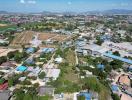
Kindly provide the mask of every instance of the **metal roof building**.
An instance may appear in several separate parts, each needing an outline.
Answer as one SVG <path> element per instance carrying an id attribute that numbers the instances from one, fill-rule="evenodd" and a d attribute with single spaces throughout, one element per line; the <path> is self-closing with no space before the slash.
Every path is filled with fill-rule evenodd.
<path id="1" fill-rule="evenodd" d="M 131 64 L 132 64 L 132 60 L 125 58 L 120 57 L 112 54 L 110 53 L 103 53 L 104 56 L 114 59 L 119 60 L 126 63 Z"/>

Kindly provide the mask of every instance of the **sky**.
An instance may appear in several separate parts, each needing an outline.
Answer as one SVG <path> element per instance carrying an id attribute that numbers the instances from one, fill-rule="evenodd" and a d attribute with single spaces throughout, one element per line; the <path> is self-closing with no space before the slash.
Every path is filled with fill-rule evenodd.
<path id="1" fill-rule="evenodd" d="M 0 11 L 4 11 L 17 12 L 40 12 L 44 11 L 61 12 L 69 12 L 67 11 L 80 12 L 99 10 L 98 11 L 104 10 L 115 9 L 125 9 L 132 10 L 132 0 L 0 0 Z"/>

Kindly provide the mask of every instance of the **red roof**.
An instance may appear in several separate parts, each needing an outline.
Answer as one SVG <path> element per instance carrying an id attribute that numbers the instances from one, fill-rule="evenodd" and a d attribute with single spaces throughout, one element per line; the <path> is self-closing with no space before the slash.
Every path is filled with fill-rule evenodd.
<path id="1" fill-rule="evenodd" d="M 5 83 L 1 85 L 0 86 L 0 90 L 6 90 L 8 87 L 8 82 Z"/>

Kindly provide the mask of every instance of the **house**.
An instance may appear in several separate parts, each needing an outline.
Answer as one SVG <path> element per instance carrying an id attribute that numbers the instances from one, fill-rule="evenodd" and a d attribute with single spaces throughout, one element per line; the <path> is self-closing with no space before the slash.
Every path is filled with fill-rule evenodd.
<path id="1" fill-rule="evenodd" d="M 127 70 L 132 72 L 132 65 L 128 67 Z"/>
<path id="2" fill-rule="evenodd" d="M 29 53 L 34 53 L 35 52 L 35 48 L 31 47 L 27 49 L 26 52 Z"/>
<path id="3" fill-rule="evenodd" d="M 21 66 L 23 65 L 19 66 L 15 69 L 18 71 L 23 72 L 27 70 L 27 67 L 25 66 Z"/>
<path id="4" fill-rule="evenodd" d="M 114 83 L 111 87 L 112 92 L 114 93 L 118 93 L 119 92 L 119 88 L 118 85 L 114 85 Z"/>
<path id="5" fill-rule="evenodd" d="M 42 51 L 40 52 L 45 53 L 52 53 L 56 50 L 53 48 L 44 48 L 40 50 Z"/>
<path id="6" fill-rule="evenodd" d="M 20 77 L 18 80 L 22 82 L 27 78 L 25 77 Z"/>
<path id="7" fill-rule="evenodd" d="M 46 69 L 45 74 L 46 72 L 46 77 L 49 78 L 53 78 L 53 80 L 55 80 L 59 77 L 60 71 L 60 69 L 48 68 L 50 69 Z"/>
<path id="8" fill-rule="evenodd" d="M 83 45 L 79 47 L 78 46 L 76 52 L 77 50 L 77 54 L 79 50 L 79 54 L 81 52 L 84 54 L 86 54 L 94 56 L 101 56 L 102 54 L 103 53 L 109 50 L 106 48 L 104 48 L 95 44 L 85 44 L 87 45 Z"/>
<path id="9" fill-rule="evenodd" d="M 63 59 L 63 57 L 62 59 L 59 55 L 59 57 L 55 58 L 55 63 L 59 64 L 62 63 Z"/>
<path id="10" fill-rule="evenodd" d="M 100 37 L 101 40 L 106 41 L 110 41 L 111 40 L 111 36 L 106 33 L 106 34 Z"/>
<path id="11" fill-rule="evenodd" d="M 114 55 L 110 53 L 103 53 L 103 56 L 106 57 L 114 59 L 119 60 L 126 63 L 131 64 L 132 64 L 132 60 L 118 56 Z"/>
<path id="12" fill-rule="evenodd" d="M 80 96 L 84 96 L 85 98 L 85 100 L 91 100 L 92 98 L 91 94 L 86 92 L 81 92 L 77 95 Z"/>
<path id="13" fill-rule="evenodd" d="M 41 69 L 38 67 L 34 68 L 32 67 L 28 67 L 27 71 L 31 72 L 27 75 L 30 76 L 38 76 L 39 72 L 40 74 Z"/>
<path id="14" fill-rule="evenodd" d="M 8 82 L 4 81 L 2 82 L 4 83 L 0 84 L 0 90 L 6 90 L 8 87 Z"/>
<path id="15" fill-rule="evenodd" d="M 120 76 L 118 80 L 119 84 L 129 86 L 131 85 L 130 79 L 128 75 L 124 75 L 124 74 Z"/>
<path id="16" fill-rule="evenodd" d="M 12 94 L 11 95 L 11 91 L 7 90 L 3 90 L 5 91 L 0 91 L 0 100 L 9 100 Z"/>
<path id="17" fill-rule="evenodd" d="M 98 64 L 97 67 L 98 69 L 103 70 L 104 70 L 105 66 L 102 64 Z"/>
<path id="18" fill-rule="evenodd" d="M 38 93 L 40 96 L 49 95 L 54 96 L 54 88 L 50 87 L 42 86 L 38 88 Z"/>
<path id="19" fill-rule="evenodd" d="M 64 94 L 62 93 L 60 94 L 55 94 L 54 97 L 56 99 L 63 99 L 64 98 Z"/>
<path id="20" fill-rule="evenodd" d="M 10 61 L 6 62 L 5 62 L 0 65 L 0 67 L 4 69 L 8 69 L 12 67 L 13 67 L 13 68 L 17 66 L 12 62 L 8 62 Z"/>
<path id="21" fill-rule="evenodd" d="M 2 39 L 0 39 L 0 43 L 3 44 L 4 43 L 8 44 L 10 42 Z"/>
<path id="22" fill-rule="evenodd" d="M 124 30 L 119 30 L 116 32 L 121 35 L 122 38 L 126 33 L 126 31 Z"/>
<path id="23" fill-rule="evenodd" d="M 33 58 L 28 58 L 25 62 L 28 64 L 34 64 L 35 63 Z"/>

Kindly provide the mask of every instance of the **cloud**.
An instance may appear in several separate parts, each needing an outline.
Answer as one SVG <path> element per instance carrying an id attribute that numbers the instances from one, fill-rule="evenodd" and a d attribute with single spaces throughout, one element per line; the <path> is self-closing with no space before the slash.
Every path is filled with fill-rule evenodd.
<path id="1" fill-rule="evenodd" d="M 122 3 L 119 5 L 124 6 L 129 6 L 129 4 L 127 3 Z"/>
<path id="2" fill-rule="evenodd" d="M 114 4 L 115 3 L 111 4 L 111 6 L 116 7 L 126 7 L 131 6 L 131 4 L 123 2 L 122 3 Z"/>
<path id="3" fill-rule="evenodd" d="M 69 1 L 67 4 L 70 5 L 73 3 Z"/>
<path id="4" fill-rule="evenodd" d="M 34 0 L 30 0 L 28 1 L 27 2 L 27 3 L 32 4 L 36 4 L 36 1 Z"/>
<path id="5" fill-rule="evenodd" d="M 20 3 L 25 4 L 25 0 L 20 0 Z"/>
<path id="6" fill-rule="evenodd" d="M 23 4 L 36 4 L 36 0 L 20 0 L 20 3 Z"/>

